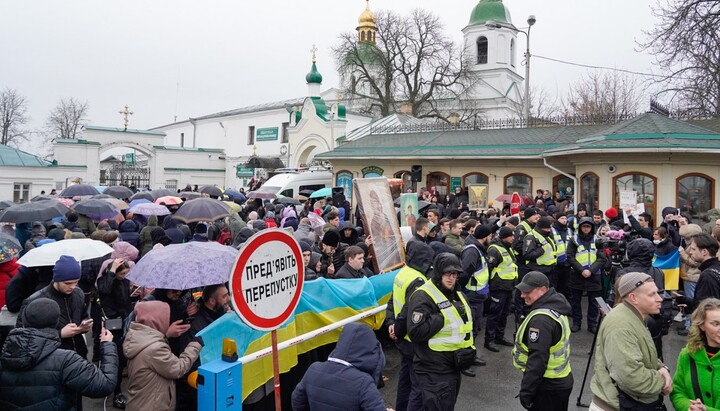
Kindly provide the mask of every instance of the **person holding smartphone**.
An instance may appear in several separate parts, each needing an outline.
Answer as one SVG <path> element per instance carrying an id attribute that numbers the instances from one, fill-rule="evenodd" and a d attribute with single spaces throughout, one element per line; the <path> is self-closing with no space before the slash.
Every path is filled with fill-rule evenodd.
<path id="1" fill-rule="evenodd" d="M 106 267 L 104 271 L 97 281 L 98 294 L 100 302 L 101 312 L 105 320 L 114 319 L 120 319 L 122 324 L 133 308 L 131 300 L 131 284 L 129 280 L 125 278 L 130 269 L 134 266 L 134 262 L 126 260 L 123 258 L 114 258 Z M 123 328 L 121 327 L 111 330 L 114 336 L 114 340 L 117 347 L 120 369 L 121 370 L 126 366 L 127 360 L 123 354 L 122 350 L 123 336 Z M 122 378 L 118 378 L 115 388 L 113 401 L 113 405 L 118 408 L 124 409 L 127 402 L 125 397 L 121 390 L 121 386 Z"/>

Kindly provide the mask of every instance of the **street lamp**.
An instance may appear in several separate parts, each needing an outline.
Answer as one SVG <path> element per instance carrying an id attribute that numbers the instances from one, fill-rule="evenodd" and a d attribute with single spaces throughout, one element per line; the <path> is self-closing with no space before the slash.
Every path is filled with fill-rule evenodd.
<path id="1" fill-rule="evenodd" d="M 516 32 L 523 33 L 526 37 L 526 49 L 525 56 L 526 60 L 525 65 L 526 65 L 525 72 L 525 85 L 524 100 L 523 115 L 525 123 L 525 127 L 528 127 L 530 118 L 530 60 L 531 56 L 530 49 L 530 31 L 532 26 L 536 23 L 536 19 L 534 15 L 530 15 L 527 20 L 528 26 L 526 31 L 518 29 L 511 25 L 502 25 L 494 21 L 487 21 L 485 25 L 488 29 L 493 29 L 506 28 Z"/>

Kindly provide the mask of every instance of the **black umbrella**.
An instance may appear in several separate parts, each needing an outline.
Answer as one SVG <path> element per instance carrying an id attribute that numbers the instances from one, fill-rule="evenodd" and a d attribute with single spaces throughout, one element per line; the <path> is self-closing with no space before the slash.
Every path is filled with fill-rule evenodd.
<path id="1" fill-rule="evenodd" d="M 298 205 L 302 203 L 297 199 L 288 197 L 278 197 L 276 201 L 288 205 Z"/>
<path id="2" fill-rule="evenodd" d="M 16 205 L 5 210 L 0 213 L 0 222 L 9 222 L 18 223 L 49 220 L 58 217 L 64 217 L 69 208 L 57 201 L 53 200 L 44 200 L 35 202 Z"/>
<path id="3" fill-rule="evenodd" d="M 134 194 L 132 190 L 127 187 L 123 186 L 110 186 L 103 191 L 103 194 L 111 196 L 119 199 L 123 199 L 130 198 Z"/>
<path id="4" fill-rule="evenodd" d="M 55 196 L 47 195 L 39 195 L 30 199 L 31 202 L 41 201 L 50 200 L 56 198 Z"/>
<path id="5" fill-rule="evenodd" d="M 174 195 L 181 198 L 185 200 L 188 200 L 202 197 L 202 194 L 198 192 L 188 191 L 184 191 Z"/>
<path id="6" fill-rule="evenodd" d="M 99 191 L 93 186 L 85 184 L 75 184 L 70 186 L 69 186 L 60 192 L 59 196 L 71 198 L 77 196 L 89 196 L 99 194 Z"/>
<path id="7" fill-rule="evenodd" d="M 262 191 L 252 191 L 248 193 L 247 198 L 250 199 L 269 199 L 271 200 L 277 198 L 277 197 L 274 193 Z"/>
<path id="8" fill-rule="evenodd" d="M 99 195 L 95 195 L 89 198 L 93 199 L 102 199 L 117 198 L 115 197 L 110 195 L 104 194 L 97 194 Z"/>
<path id="9" fill-rule="evenodd" d="M 147 191 L 145 192 L 138 192 L 134 194 L 130 197 L 130 201 L 132 202 L 133 200 L 140 199 L 145 199 L 151 202 L 154 202 L 155 198 L 152 193 Z"/>
<path id="10" fill-rule="evenodd" d="M 232 212 L 229 206 L 221 201 L 209 198 L 199 198 L 195 199 L 189 200 L 182 204 L 178 210 L 174 215 L 175 218 L 186 223 L 205 221 L 212 221 L 229 216 Z"/>
<path id="11" fill-rule="evenodd" d="M 17 203 L 10 201 L 0 201 L 0 210 L 3 210 L 11 207 L 15 205 L 17 205 Z"/>
<path id="12" fill-rule="evenodd" d="M 120 213 L 116 206 L 108 202 L 101 199 L 87 199 L 85 200 L 81 200 L 74 204 L 73 203 L 72 209 L 83 215 L 91 216 L 95 216 L 97 220 L 100 220 L 113 217 Z"/>
<path id="13" fill-rule="evenodd" d="M 300 190 L 298 194 L 308 197 L 309 197 L 316 191 L 314 190 L 306 189 L 304 190 Z"/>
<path id="14" fill-rule="evenodd" d="M 211 186 L 207 185 L 209 186 L 204 186 L 200 188 L 199 192 L 211 196 L 217 197 L 219 198 L 223 196 L 223 191 L 219 188 L 215 186 Z"/>
<path id="15" fill-rule="evenodd" d="M 177 191 L 175 191 L 168 189 L 155 189 L 157 190 L 153 190 L 149 193 L 151 193 L 153 197 L 152 201 L 153 201 L 161 197 L 170 196 L 177 196 Z"/>

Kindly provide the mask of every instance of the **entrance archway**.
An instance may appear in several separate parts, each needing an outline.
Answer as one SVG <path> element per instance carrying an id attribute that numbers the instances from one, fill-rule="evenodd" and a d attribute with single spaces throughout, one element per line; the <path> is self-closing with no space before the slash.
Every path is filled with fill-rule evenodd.
<path id="1" fill-rule="evenodd" d="M 154 166 L 155 156 L 154 150 L 128 142 L 113 142 L 100 147 L 98 159 L 99 163 L 99 184 L 106 186 L 121 185 L 137 189 L 148 187 L 154 188 L 151 177 L 151 171 Z M 105 154 L 111 151 L 117 151 L 117 149 L 132 149 L 132 152 L 120 154 L 120 159 L 116 158 L 118 154 L 109 155 Z"/>

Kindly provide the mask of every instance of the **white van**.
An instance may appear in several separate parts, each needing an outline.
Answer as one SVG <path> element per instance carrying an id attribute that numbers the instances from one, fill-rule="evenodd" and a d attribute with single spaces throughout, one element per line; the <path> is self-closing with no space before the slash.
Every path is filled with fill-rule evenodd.
<path id="1" fill-rule="evenodd" d="M 292 198 L 302 192 L 312 192 L 327 187 L 333 187 L 333 175 L 331 171 L 325 170 L 312 170 L 301 172 L 292 172 L 277 174 L 267 180 L 257 191 L 269 192 L 274 194 Z"/>

